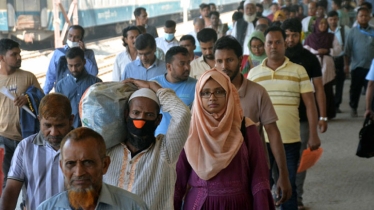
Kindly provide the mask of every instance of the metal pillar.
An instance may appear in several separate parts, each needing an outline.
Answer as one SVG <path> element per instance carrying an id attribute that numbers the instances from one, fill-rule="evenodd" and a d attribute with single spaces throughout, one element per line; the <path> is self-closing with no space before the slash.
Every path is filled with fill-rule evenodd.
<path id="1" fill-rule="evenodd" d="M 62 5 L 60 0 L 54 0 L 53 8 L 54 16 L 54 30 L 55 44 L 55 48 L 62 47 L 63 45 L 63 41 L 65 37 L 66 32 L 69 26 L 73 24 L 75 25 L 78 24 L 78 12 L 77 1 L 79 0 L 73 0 L 70 5 L 69 9 L 67 14 L 66 12 Z M 61 20 L 59 16 L 60 15 L 60 11 L 61 11 L 63 16 L 64 16 L 65 22 L 64 22 L 62 31 L 60 32 Z M 72 24 L 70 20 L 72 18 L 73 23 Z"/>

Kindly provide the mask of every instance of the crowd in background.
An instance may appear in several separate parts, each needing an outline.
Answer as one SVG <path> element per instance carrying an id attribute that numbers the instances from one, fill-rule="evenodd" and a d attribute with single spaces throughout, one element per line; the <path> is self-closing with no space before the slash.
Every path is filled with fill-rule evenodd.
<path id="1" fill-rule="evenodd" d="M 219 6 L 213 3 L 200 5 L 200 16 L 194 18 L 190 33 L 176 38 L 176 21 L 166 20 L 160 37 L 155 27 L 149 24 L 146 8 L 139 7 L 134 10 L 135 24 L 124 28 L 122 34 L 124 50 L 117 55 L 113 65 L 112 80 L 127 87 L 126 104 L 120 122 L 125 124 L 124 129 L 115 132 L 124 133 L 125 140 L 109 148 L 105 136 L 82 119 L 80 102 L 89 86 L 102 82 L 98 77 L 98 68 L 93 51 L 84 46 L 84 28 L 76 24 L 69 27 L 65 46 L 54 51 L 46 75 L 46 81 L 42 89 L 32 73 L 21 70 L 20 45 L 11 39 L 0 39 L 0 85 L 13 95 L 14 101 L 0 94 L 0 138 L 4 141 L 5 153 L 3 164 L 4 180 L 0 209 L 14 209 L 23 187 L 23 206 L 27 209 L 237 209 L 275 209 L 277 205 L 286 210 L 305 209 L 303 199 L 306 171 L 297 173 L 301 153 L 306 149 L 317 150 L 322 145 L 317 133 L 327 132 L 328 122 L 340 113 L 345 78 L 350 77 L 349 103 L 352 117 L 358 117 L 357 109 L 360 96 L 366 94 L 365 117 L 374 117 L 372 102 L 374 93 L 374 20 L 371 3 L 360 0 L 353 2 L 349 0 L 315 1 L 280 0 L 276 2 L 248 0 L 239 3 L 230 23 L 225 23 L 220 19 Z M 32 119 L 23 108 L 27 107 L 38 116 Z M 106 118 L 102 114 L 95 118 Z"/>

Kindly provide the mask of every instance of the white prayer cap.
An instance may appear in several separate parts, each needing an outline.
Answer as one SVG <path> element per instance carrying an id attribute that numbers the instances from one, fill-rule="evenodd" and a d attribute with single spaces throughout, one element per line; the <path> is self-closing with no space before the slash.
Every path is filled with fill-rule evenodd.
<path id="1" fill-rule="evenodd" d="M 145 97 L 150 99 L 154 101 L 160 106 L 160 104 L 157 96 L 155 92 L 152 90 L 148 88 L 142 88 L 134 92 L 131 96 L 128 101 L 130 102 L 133 98 L 141 97 Z"/>
<path id="2" fill-rule="evenodd" d="M 256 0 L 246 0 L 243 5 L 244 9 L 246 5 L 249 4 L 254 4 L 254 5 L 259 2 Z"/>

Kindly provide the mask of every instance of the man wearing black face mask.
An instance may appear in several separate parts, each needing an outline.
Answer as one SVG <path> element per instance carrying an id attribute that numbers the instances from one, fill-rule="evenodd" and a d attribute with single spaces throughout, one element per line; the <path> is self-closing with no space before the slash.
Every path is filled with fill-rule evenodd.
<path id="1" fill-rule="evenodd" d="M 125 116 L 127 131 L 127 138 L 124 142 L 111 148 L 107 151 L 111 159 L 111 163 L 104 178 L 104 182 L 122 188 L 138 195 L 145 201 L 149 209 L 174 209 L 173 205 L 174 187 L 176 179 L 176 173 L 175 169 L 178 158 L 188 136 L 189 125 L 191 116 L 189 109 L 175 94 L 171 89 L 163 88 L 154 82 L 131 79 L 123 81 L 135 84 L 140 89 L 133 93 L 129 99 L 128 108 L 128 112 Z M 160 107 L 162 107 L 162 111 L 170 113 L 171 119 L 166 135 L 159 134 L 155 138 L 154 133 L 162 118 L 160 111 Z"/>

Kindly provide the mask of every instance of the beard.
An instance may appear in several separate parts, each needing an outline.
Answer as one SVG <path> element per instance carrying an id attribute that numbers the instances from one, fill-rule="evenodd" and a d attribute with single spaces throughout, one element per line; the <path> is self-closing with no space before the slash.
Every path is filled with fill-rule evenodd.
<path id="1" fill-rule="evenodd" d="M 60 135 L 56 136 L 53 136 L 49 135 L 45 138 L 48 143 L 53 147 L 59 148 L 62 141 L 64 137 L 65 136 Z"/>
<path id="2" fill-rule="evenodd" d="M 285 56 L 291 59 L 297 56 L 300 56 L 301 52 L 302 54 L 303 47 L 301 43 L 297 43 L 294 47 L 287 47 L 285 52 Z"/>
<path id="3" fill-rule="evenodd" d="M 213 60 L 214 60 L 214 55 L 213 54 L 209 54 L 207 55 L 203 55 L 204 59 Z"/>
<path id="4" fill-rule="evenodd" d="M 250 23 L 254 21 L 256 17 L 256 13 L 252 15 L 246 15 L 245 13 L 243 17 L 246 22 Z"/>
<path id="5" fill-rule="evenodd" d="M 95 201 L 97 200 L 99 195 L 91 185 L 89 188 L 83 189 L 72 189 L 68 190 L 68 199 L 70 204 L 73 209 L 78 209 L 82 208 L 85 209 L 93 205 L 95 205 Z"/>

